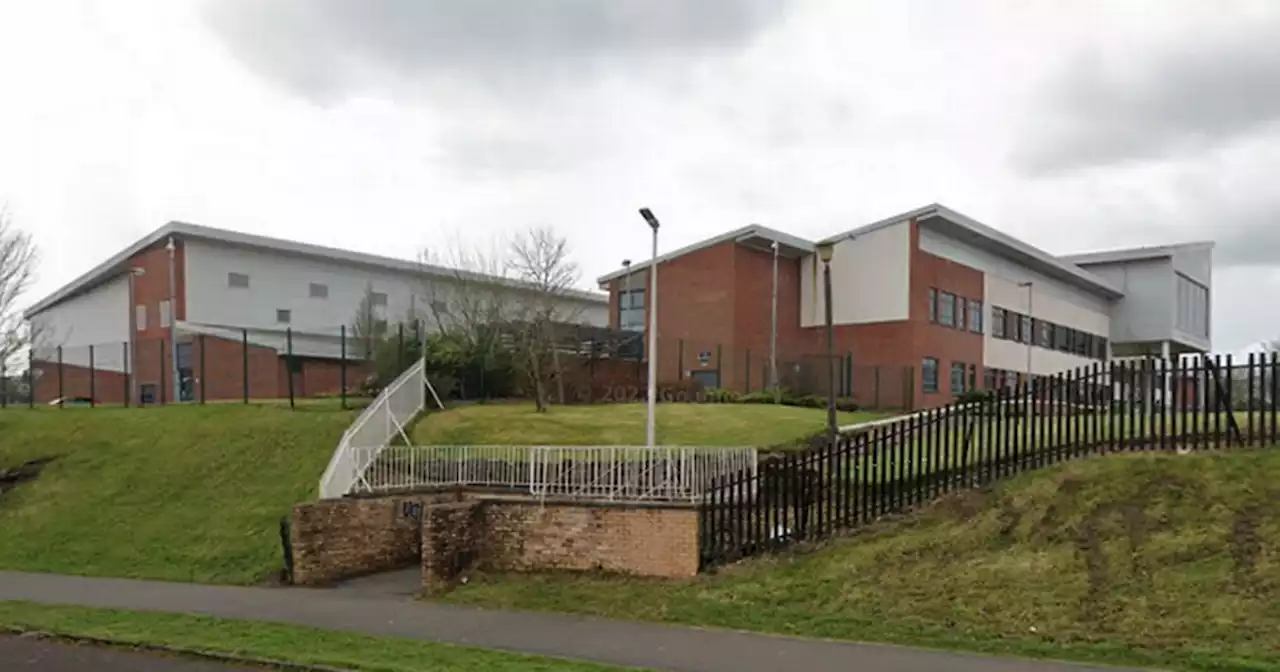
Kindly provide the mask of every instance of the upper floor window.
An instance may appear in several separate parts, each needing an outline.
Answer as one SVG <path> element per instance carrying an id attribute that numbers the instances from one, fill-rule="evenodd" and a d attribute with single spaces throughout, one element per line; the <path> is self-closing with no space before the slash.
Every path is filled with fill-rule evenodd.
<path id="1" fill-rule="evenodd" d="M 956 295 L 946 292 L 939 292 L 938 323 L 944 326 L 951 327 L 955 327 L 956 311 Z"/>
<path id="2" fill-rule="evenodd" d="M 319 283 L 309 283 L 309 296 L 312 298 L 328 298 L 329 294 L 329 289 L 327 285 Z"/>
<path id="3" fill-rule="evenodd" d="M 1039 347 L 1048 348 L 1052 348 L 1054 324 L 1049 321 L 1036 319 L 1035 322 L 1035 345 Z"/>
<path id="4" fill-rule="evenodd" d="M 1208 288 L 1181 274 L 1176 275 L 1176 325 L 1179 330 L 1198 337 L 1209 338 L 1209 292 Z"/>
<path id="5" fill-rule="evenodd" d="M 282 324 L 287 324 L 291 323 L 291 310 L 285 309 L 276 309 L 276 322 Z"/>
<path id="6" fill-rule="evenodd" d="M 1023 315 L 1019 320 L 1019 341 L 1028 344 L 1032 343 L 1033 335 L 1033 321 L 1031 317 Z"/>
<path id="7" fill-rule="evenodd" d="M 1001 339 L 1007 338 L 1006 330 L 1007 318 L 1007 312 L 1004 308 L 993 307 L 992 312 L 992 334 L 994 338 Z"/>
<path id="8" fill-rule="evenodd" d="M 978 333 L 983 333 L 983 304 L 981 301 L 969 300 L 969 327 L 971 332 Z"/>
<path id="9" fill-rule="evenodd" d="M 388 300 L 387 294 L 379 292 L 370 292 L 369 297 L 369 302 L 371 306 L 386 307 Z"/>
<path id="10" fill-rule="evenodd" d="M 644 290 L 640 289 L 620 291 L 618 297 L 618 328 L 625 330 L 644 330 L 645 313 Z"/>
<path id="11" fill-rule="evenodd" d="M 145 330 L 147 327 L 147 311 L 145 305 L 137 305 L 135 308 L 135 326 L 136 330 L 141 331 Z"/>
<path id="12" fill-rule="evenodd" d="M 963 298 L 957 298 L 956 323 L 956 328 L 963 330 L 965 327 L 967 308 L 967 300 Z"/>
<path id="13" fill-rule="evenodd" d="M 955 395 L 962 395 L 965 391 L 966 364 L 958 362 L 953 362 L 951 366 L 950 379 L 950 385 L 951 393 Z"/>
<path id="14" fill-rule="evenodd" d="M 250 285 L 250 280 L 247 274 L 235 272 L 229 272 L 227 278 L 228 287 L 235 288 L 248 288 Z"/>
<path id="15" fill-rule="evenodd" d="M 929 303 L 928 308 L 928 315 L 930 323 L 936 323 L 938 320 L 938 293 L 936 289 L 930 288 L 928 291 L 928 299 Z"/>

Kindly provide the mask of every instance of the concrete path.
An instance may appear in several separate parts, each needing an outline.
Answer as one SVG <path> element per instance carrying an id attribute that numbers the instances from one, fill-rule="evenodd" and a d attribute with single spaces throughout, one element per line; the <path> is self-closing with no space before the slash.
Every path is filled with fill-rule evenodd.
<path id="1" fill-rule="evenodd" d="M 152 655 L 131 651 L 70 644 L 48 640 L 11 636 L 0 636 L 0 669 L 9 672 L 265 672 L 264 668 L 237 667 L 193 659 Z"/>
<path id="2" fill-rule="evenodd" d="M 0 599 L 151 611 L 194 613 L 231 618 L 286 623 L 379 636 L 410 638 L 654 669 L 687 672 L 925 672 L 1083 672 L 1105 668 L 939 652 L 880 645 L 827 642 L 744 633 L 603 620 L 561 615 L 492 611 L 412 601 L 390 590 L 247 588 L 0 572 Z"/>

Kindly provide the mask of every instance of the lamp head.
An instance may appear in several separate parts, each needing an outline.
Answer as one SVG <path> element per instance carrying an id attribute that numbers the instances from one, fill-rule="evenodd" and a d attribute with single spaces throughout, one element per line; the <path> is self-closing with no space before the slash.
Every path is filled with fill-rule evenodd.
<path id="1" fill-rule="evenodd" d="M 659 221 L 649 208 L 645 207 L 646 208 L 640 208 L 639 212 L 651 228 L 656 231 L 659 227 Z"/>
<path id="2" fill-rule="evenodd" d="M 629 269 L 629 268 L 631 264 L 631 260 L 629 259 L 625 259 L 623 260 L 622 261 L 622 265 L 624 269 Z"/>

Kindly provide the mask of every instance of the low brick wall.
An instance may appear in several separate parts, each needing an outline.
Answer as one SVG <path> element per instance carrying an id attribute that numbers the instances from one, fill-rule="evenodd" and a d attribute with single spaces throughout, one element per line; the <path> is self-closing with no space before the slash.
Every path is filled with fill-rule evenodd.
<path id="1" fill-rule="evenodd" d="M 419 516 L 425 508 L 440 501 L 457 501 L 457 494 L 439 494 L 398 497 L 350 498 L 321 501 L 296 505 L 292 513 L 290 537 L 293 560 L 293 583 L 300 585 L 321 585 L 357 576 L 411 566 L 419 561 L 421 544 Z"/>
<path id="2" fill-rule="evenodd" d="M 494 500 L 486 502 L 485 517 L 490 538 L 497 542 L 485 559 L 485 567 L 505 571 L 533 571 L 549 569 L 600 570 L 666 578 L 694 577 L 698 569 L 698 514 L 693 507 L 669 507 L 607 503 L 547 503 Z"/>

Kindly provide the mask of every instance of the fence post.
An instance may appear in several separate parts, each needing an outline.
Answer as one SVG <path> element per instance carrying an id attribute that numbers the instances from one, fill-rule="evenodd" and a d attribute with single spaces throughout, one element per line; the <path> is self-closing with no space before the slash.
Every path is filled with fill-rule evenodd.
<path id="1" fill-rule="evenodd" d="M 63 357 L 63 350 L 62 346 L 58 346 L 56 351 L 57 355 L 57 376 L 58 404 L 59 408 L 63 408 L 64 384 Z"/>
<path id="2" fill-rule="evenodd" d="M 678 367 L 678 380 L 683 380 L 684 368 L 683 364 L 684 344 L 683 338 L 678 339 L 677 365 Z M 652 383 L 656 385 L 656 380 Z"/>
<path id="3" fill-rule="evenodd" d="M 89 374 L 89 403 L 91 408 L 96 406 L 95 364 L 95 354 L 93 345 L 88 345 L 88 352 Z"/>
<path id="4" fill-rule="evenodd" d="M 852 351 L 849 351 L 845 360 L 845 392 L 844 396 L 849 397 L 854 397 L 854 392 L 852 387 L 853 383 L 853 355 Z"/>
<path id="5" fill-rule="evenodd" d="M 292 331 L 291 327 L 286 327 L 286 343 L 287 347 L 286 364 L 287 387 L 288 391 L 291 410 L 296 410 L 295 402 L 294 373 L 293 369 L 294 365 L 293 346 Z"/>
<path id="6" fill-rule="evenodd" d="M 243 403 L 248 405 L 250 396 L 249 389 L 249 373 L 248 342 L 247 329 L 242 329 L 242 387 Z"/>
<path id="7" fill-rule="evenodd" d="M 197 336 L 197 341 L 200 352 L 199 357 L 199 403 L 203 405 L 206 401 L 207 397 L 206 356 L 206 339 L 204 333 Z"/>
<path id="8" fill-rule="evenodd" d="M 132 377 L 130 372 L 131 367 L 129 343 L 127 341 L 122 343 L 123 381 L 123 403 L 125 408 L 129 408 L 130 402 Z"/>
<path id="9" fill-rule="evenodd" d="M 347 410 L 347 369 L 346 346 L 346 329 L 345 324 L 340 326 L 340 403 L 343 410 Z"/>
<path id="10" fill-rule="evenodd" d="M 404 363 L 403 359 L 404 353 L 404 326 L 402 322 L 398 324 L 397 347 L 397 357 L 396 355 L 397 368 L 396 375 L 398 376 L 404 369 Z"/>
<path id="11" fill-rule="evenodd" d="M 0 357 L 0 409 L 7 409 L 8 403 L 7 401 L 8 395 L 7 374 L 4 357 Z"/>
<path id="12" fill-rule="evenodd" d="M 722 345 L 717 343 L 716 354 L 716 367 L 717 381 L 719 388 L 724 386 L 723 376 L 724 374 L 722 363 Z"/>
<path id="13" fill-rule="evenodd" d="M 34 369 L 34 348 L 28 347 L 28 354 L 27 382 L 28 392 L 28 408 L 34 408 L 35 402 Z"/>
<path id="14" fill-rule="evenodd" d="M 160 365 L 159 372 L 160 370 L 159 397 L 159 402 L 162 404 L 166 403 L 167 382 L 166 373 L 166 342 L 164 338 L 160 339 L 159 356 Z"/>

